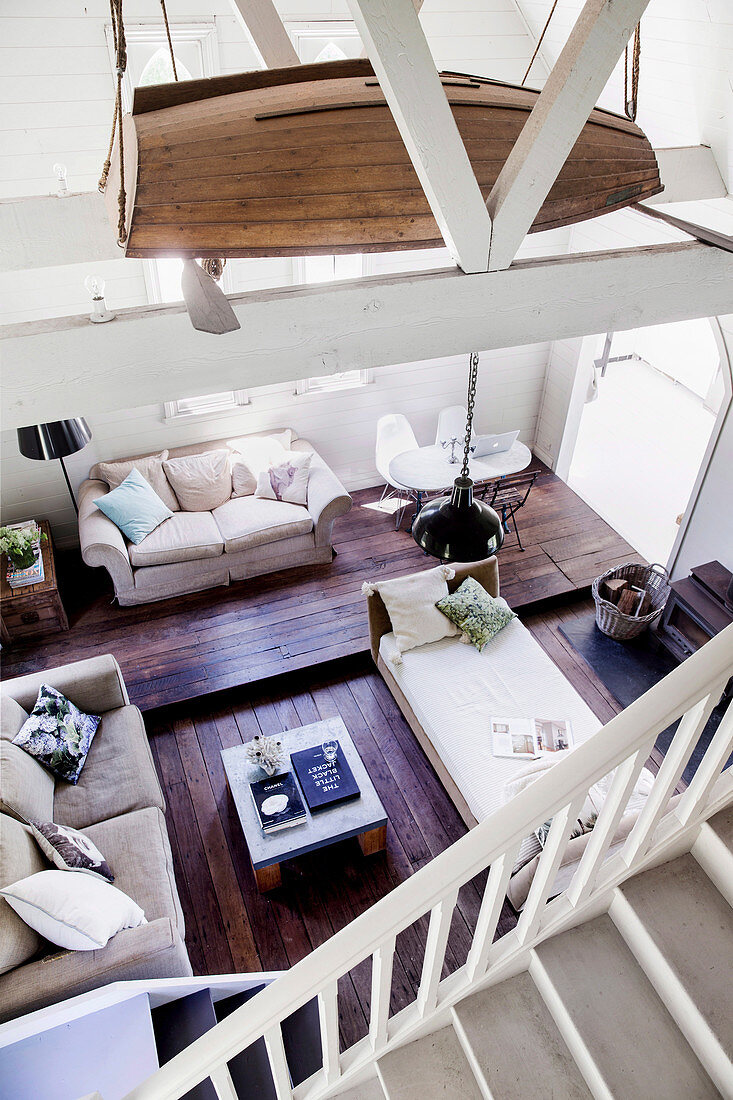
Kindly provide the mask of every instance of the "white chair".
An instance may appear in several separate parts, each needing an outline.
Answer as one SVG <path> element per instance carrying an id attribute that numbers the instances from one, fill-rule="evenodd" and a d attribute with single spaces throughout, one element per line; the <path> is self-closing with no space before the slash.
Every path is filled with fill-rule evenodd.
<path id="1" fill-rule="evenodd" d="M 444 441 L 448 441 L 454 438 L 458 439 L 462 444 L 465 438 L 467 415 L 467 407 L 455 405 L 442 409 L 439 414 L 435 442 L 438 446 Z M 472 429 L 471 439 L 475 438 L 475 433 Z"/>
<path id="2" fill-rule="evenodd" d="M 380 504 L 391 496 L 398 495 L 402 498 L 406 498 L 406 502 L 395 514 L 395 526 L 399 527 L 408 501 L 416 498 L 413 490 L 397 482 L 391 475 L 389 469 L 392 459 L 405 451 L 419 448 L 413 429 L 404 414 L 395 413 L 382 416 L 377 424 L 375 463 L 377 470 L 386 483 L 380 500 Z"/>

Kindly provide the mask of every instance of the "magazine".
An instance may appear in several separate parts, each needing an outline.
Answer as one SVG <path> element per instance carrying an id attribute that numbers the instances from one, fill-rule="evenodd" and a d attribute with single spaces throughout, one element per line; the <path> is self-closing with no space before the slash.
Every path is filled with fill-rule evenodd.
<path id="1" fill-rule="evenodd" d="M 26 569 L 18 569 L 8 557 L 6 579 L 10 587 L 14 589 L 37 584 L 45 579 L 45 575 L 40 538 L 41 532 L 38 528 L 38 538 L 34 541 L 33 546 L 37 556 L 33 565 Z M 7 525 L 14 529 L 21 529 L 38 526 L 35 521 L 25 521 L 20 523 Z"/>
<path id="2" fill-rule="evenodd" d="M 571 723 L 568 719 L 534 718 L 493 718 L 490 722 L 493 756 L 532 760 L 562 750 L 574 747 Z"/>

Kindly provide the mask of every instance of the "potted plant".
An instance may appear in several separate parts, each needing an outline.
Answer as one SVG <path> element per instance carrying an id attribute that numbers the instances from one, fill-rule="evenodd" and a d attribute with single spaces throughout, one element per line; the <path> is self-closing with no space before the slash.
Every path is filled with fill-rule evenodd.
<path id="1" fill-rule="evenodd" d="M 7 554 L 14 566 L 19 570 L 24 570 L 33 566 L 36 561 L 38 553 L 38 545 L 45 536 L 35 522 L 26 526 L 17 528 L 4 526 L 0 528 L 0 552 Z"/>

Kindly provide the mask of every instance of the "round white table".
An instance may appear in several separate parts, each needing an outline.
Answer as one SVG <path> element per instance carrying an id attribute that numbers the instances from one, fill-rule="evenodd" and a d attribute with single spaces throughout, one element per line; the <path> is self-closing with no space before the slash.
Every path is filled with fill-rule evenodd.
<path id="1" fill-rule="evenodd" d="M 397 483 L 413 491 L 416 495 L 416 510 L 412 522 L 422 507 L 424 494 L 449 489 L 460 473 L 462 464 L 462 449 L 456 452 L 459 461 L 453 464 L 449 460 L 450 448 L 444 449 L 439 443 L 402 452 L 392 459 L 389 466 L 390 477 Z M 525 469 L 532 461 L 532 453 L 524 443 L 516 440 L 508 450 L 499 454 L 469 459 L 469 475 L 476 484 L 499 479 Z"/>

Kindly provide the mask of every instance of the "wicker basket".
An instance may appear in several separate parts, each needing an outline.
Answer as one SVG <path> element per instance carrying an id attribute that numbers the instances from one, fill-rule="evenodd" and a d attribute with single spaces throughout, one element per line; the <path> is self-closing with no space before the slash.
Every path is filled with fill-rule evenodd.
<path id="1" fill-rule="evenodd" d="M 637 636 L 660 617 L 668 597 L 670 589 L 668 571 L 659 564 L 646 565 L 627 563 L 611 569 L 595 579 L 592 584 L 592 592 L 596 608 L 596 622 L 599 629 L 608 636 L 619 641 L 629 640 Z M 651 610 L 643 616 L 628 615 L 620 612 L 616 605 L 600 596 L 599 591 L 604 582 L 611 579 L 626 579 L 633 585 L 645 589 L 651 596 Z"/>

